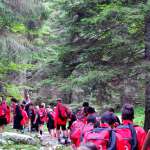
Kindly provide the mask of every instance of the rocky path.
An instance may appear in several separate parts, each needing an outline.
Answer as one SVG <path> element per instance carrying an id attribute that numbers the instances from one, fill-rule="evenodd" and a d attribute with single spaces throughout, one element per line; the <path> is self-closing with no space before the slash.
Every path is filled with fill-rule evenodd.
<path id="1" fill-rule="evenodd" d="M 44 147 L 41 147 L 41 150 L 54 150 L 58 149 L 59 150 L 63 150 L 67 147 L 68 150 L 71 149 L 70 146 L 66 147 L 68 146 L 64 146 L 60 144 L 59 143 L 57 138 L 52 138 L 49 134 L 48 132 L 45 132 L 41 138 L 40 137 L 41 145 Z"/>
<path id="2" fill-rule="evenodd" d="M 23 134 L 11 132 L 5 132 L 0 135 L 1 139 L 0 137 L 0 146 L 3 145 L 3 146 L 5 145 L 16 144 L 18 145 L 22 143 L 23 144 L 33 145 L 38 148 L 36 149 L 39 150 L 61 150 L 65 149 L 65 146 L 61 145 L 58 143 L 58 139 L 56 138 L 54 138 L 50 137 L 49 133 L 48 132 L 44 132 L 42 136 L 43 137 L 38 138 L 37 135 L 38 134 L 31 133 L 27 133 Z M 1 150 L 1 146 L 0 149 Z"/>

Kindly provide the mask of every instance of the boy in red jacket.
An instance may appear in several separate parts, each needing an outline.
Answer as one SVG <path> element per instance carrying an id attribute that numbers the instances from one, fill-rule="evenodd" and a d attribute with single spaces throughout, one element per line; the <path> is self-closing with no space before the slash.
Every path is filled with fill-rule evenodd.
<path id="1" fill-rule="evenodd" d="M 28 122 L 28 116 L 26 110 L 25 112 L 25 107 L 22 103 L 21 108 L 21 112 L 23 117 L 21 121 L 21 126 L 23 126 L 23 131 L 21 132 L 24 132 L 24 130 Z"/>
<path id="2" fill-rule="evenodd" d="M 44 127 L 44 123 L 46 122 L 46 117 L 47 113 L 46 112 L 45 103 L 41 103 L 40 107 L 39 105 L 38 118 L 39 130 L 41 137 L 43 133 L 44 128 L 43 130 Z"/>
<path id="3" fill-rule="evenodd" d="M 123 150 L 124 146 L 124 142 L 119 134 L 115 133 L 112 129 L 114 126 L 114 122 L 115 124 L 116 119 L 113 113 L 107 112 L 106 112 L 102 115 L 101 120 L 101 126 L 100 128 L 96 128 L 92 130 L 89 132 L 85 133 L 84 138 L 84 143 L 88 143 L 89 142 L 94 143 L 97 147 L 98 150 L 109 150 L 107 149 Z"/>
<path id="4" fill-rule="evenodd" d="M 67 107 L 62 104 L 62 100 L 63 99 L 59 98 L 57 100 L 57 105 L 55 110 L 56 118 L 56 125 L 57 133 L 57 137 L 60 138 L 60 130 L 61 128 L 63 132 L 63 136 L 66 137 L 67 137 L 66 127 L 68 116 L 68 111 Z"/>
<path id="5" fill-rule="evenodd" d="M 3 98 L 2 97 L 2 101 L 0 105 L 0 132 L 3 132 L 4 130 L 4 125 L 7 125 L 10 121 L 10 109 L 6 102 L 7 101 Z"/>
<path id="6" fill-rule="evenodd" d="M 122 150 L 126 150 L 128 148 L 130 150 L 132 149 L 141 150 L 146 136 L 146 133 L 142 127 L 134 125 L 133 123 L 134 115 L 134 110 L 133 106 L 129 104 L 125 104 L 122 109 L 122 125 L 117 127 L 116 130 L 116 132 L 120 134 L 123 138 L 123 139 L 127 139 L 123 141 L 125 142 L 125 148 Z M 132 138 L 132 143 L 131 141 Z M 128 139 L 130 140 L 127 140 Z"/>

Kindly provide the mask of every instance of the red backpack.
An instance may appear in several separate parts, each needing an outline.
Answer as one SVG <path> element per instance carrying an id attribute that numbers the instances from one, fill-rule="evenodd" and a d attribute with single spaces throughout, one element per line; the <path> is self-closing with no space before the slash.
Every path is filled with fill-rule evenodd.
<path id="1" fill-rule="evenodd" d="M 88 132 L 84 135 L 84 143 L 91 142 L 89 143 L 93 143 L 97 146 L 98 150 L 116 150 L 116 135 L 114 131 L 109 128 L 96 128 Z"/>
<path id="2" fill-rule="evenodd" d="M 82 130 L 81 141 L 82 142 L 85 134 L 90 131 L 94 129 L 94 125 L 90 123 L 89 123 L 85 125 Z"/>
<path id="3" fill-rule="evenodd" d="M 44 122 L 45 122 L 46 118 L 46 113 L 45 109 L 40 109 L 39 112 L 39 116 L 41 121 Z"/>
<path id="4" fill-rule="evenodd" d="M 124 145 L 124 150 L 137 150 L 137 142 L 136 131 L 134 127 L 135 127 L 134 125 L 130 124 L 126 125 L 122 125 L 118 126 L 115 130 L 116 133 L 120 134 L 124 141 L 125 147 Z"/>
<path id="5" fill-rule="evenodd" d="M 70 138 L 77 148 L 80 144 L 82 136 L 82 132 L 84 128 L 85 125 L 83 121 L 79 120 L 78 120 L 74 122 L 71 127 L 70 134 Z"/>
<path id="6" fill-rule="evenodd" d="M 66 107 L 62 105 L 58 105 L 58 114 L 60 119 L 62 120 L 66 120 L 68 117 L 68 111 Z"/>

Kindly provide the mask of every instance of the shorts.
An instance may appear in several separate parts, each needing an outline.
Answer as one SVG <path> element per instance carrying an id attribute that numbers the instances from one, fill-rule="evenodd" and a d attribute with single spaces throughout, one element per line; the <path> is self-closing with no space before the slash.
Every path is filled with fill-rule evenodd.
<path id="1" fill-rule="evenodd" d="M 7 125 L 7 119 L 4 117 L 0 117 L 0 126 Z"/>
<path id="2" fill-rule="evenodd" d="M 57 124 L 57 130 L 60 130 L 60 127 L 63 131 L 66 130 L 66 125 L 61 125 Z"/>

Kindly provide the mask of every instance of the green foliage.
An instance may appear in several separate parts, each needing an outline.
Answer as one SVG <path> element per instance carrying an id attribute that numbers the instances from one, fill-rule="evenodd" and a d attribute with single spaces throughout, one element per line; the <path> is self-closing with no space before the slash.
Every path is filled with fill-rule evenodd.
<path id="1" fill-rule="evenodd" d="M 35 66 L 31 64 L 16 64 L 11 62 L 8 66 L 7 71 L 19 72 L 23 72 L 25 70 L 29 70 L 27 69 L 31 70 L 34 69 Z"/>
<path id="2" fill-rule="evenodd" d="M 14 73 L 19 74 L 26 71 L 30 72 L 34 77 L 41 76 L 42 80 L 32 86 L 32 81 L 37 79 L 30 79 L 28 85 L 23 85 L 21 86 L 33 87 L 33 89 L 39 89 L 43 86 L 55 86 L 62 90 L 71 91 L 74 87 L 91 88 L 96 85 L 102 85 L 104 82 L 108 86 L 112 78 L 123 75 L 125 73 L 130 77 L 136 74 L 137 68 L 127 68 L 126 65 L 130 64 L 135 65 L 135 63 L 143 57 L 144 41 L 144 19 L 145 15 L 149 9 L 149 5 L 145 5 L 142 1 L 136 1 L 131 0 L 127 2 L 120 0 L 108 0 L 104 1 L 94 0 L 65 0 L 45 1 L 24 0 L 15 2 L 10 0 L 7 4 L 0 1 L 0 12 L 3 16 L 0 16 L 0 30 L 7 27 L 2 33 L 0 40 L 0 80 L 5 81 L 8 85 L 7 75 Z M 13 87 L 7 87 L 10 94 L 14 93 Z M 125 67 L 128 71 L 123 71 Z M 144 68 L 149 66 L 146 65 Z M 17 91 L 15 87 L 14 88 Z"/>
<path id="3" fill-rule="evenodd" d="M 122 68 L 117 70 L 117 72 L 115 68 L 110 69 L 110 66 L 116 64 L 120 66 L 127 64 L 134 63 L 143 56 L 144 42 L 144 18 L 148 8 L 143 1 L 136 1 L 138 2 L 130 1 L 126 2 L 113 0 L 114 1 L 107 1 L 103 2 L 95 0 L 94 1 L 86 0 L 74 0 L 70 1 L 64 0 L 56 0 L 55 2 L 49 3 L 49 10 L 51 13 L 50 18 L 53 17 L 53 21 L 50 26 L 56 30 L 60 31 L 59 38 L 57 37 L 61 44 L 56 46 L 51 47 L 58 53 L 57 58 L 61 62 L 62 66 L 63 74 L 68 74 L 63 81 L 63 83 L 57 83 L 61 89 L 70 91 L 73 87 L 78 86 L 91 86 L 96 83 L 101 85 L 101 82 L 108 82 L 115 76 L 123 73 Z M 106 65 L 103 71 L 101 68 L 103 63 Z M 74 75 L 74 71 L 79 73 L 81 75 Z"/>
<path id="4" fill-rule="evenodd" d="M 11 31 L 15 33 L 25 33 L 26 32 L 26 28 L 24 24 L 20 23 L 21 24 L 17 23 L 15 24 L 11 27 Z"/>
<path id="5" fill-rule="evenodd" d="M 4 28 L 5 26 L 5 28 L 10 27 L 14 20 L 13 11 L 12 13 L 11 9 L 7 8 L 7 6 L 2 2 L 0 2 L 0 14 L 1 12 L 0 19 L 0 29 Z"/>
<path id="6" fill-rule="evenodd" d="M 13 84 L 7 84 L 6 87 L 7 92 L 9 96 L 12 96 L 20 100 L 23 99 L 22 94 L 21 96 L 20 90 L 18 86 Z"/>
<path id="7" fill-rule="evenodd" d="M 119 70 L 116 69 L 112 70 L 114 69 L 111 69 L 107 70 L 102 70 L 100 71 L 96 70 L 90 71 L 87 73 L 83 74 L 83 75 L 76 78 L 76 77 L 71 76 L 68 80 L 67 84 L 62 84 L 61 89 L 67 91 L 71 90 L 74 87 L 86 87 L 88 86 L 92 88 L 92 86 L 95 86 L 93 85 L 104 83 L 112 80 L 112 78 L 116 76 L 121 74 L 122 72 Z"/>

